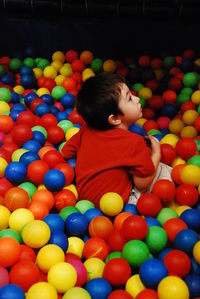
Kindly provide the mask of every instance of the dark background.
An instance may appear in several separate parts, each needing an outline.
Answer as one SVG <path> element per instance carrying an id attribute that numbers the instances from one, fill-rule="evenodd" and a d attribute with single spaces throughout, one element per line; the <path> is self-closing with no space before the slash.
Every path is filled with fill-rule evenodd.
<path id="1" fill-rule="evenodd" d="M 163 52 L 176 55 L 181 54 L 186 48 L 193 48 L 197 53 L 197 57 L 200 50 L 200 0 L 195 0 L 120 0 L 122 1 L 112 0 L 93 1 L 85 0 L 54 0 L 50 1 L 40 0 L 0 0 L 0 55 L 6 55 L 14 57 L 23 52 L 26 47 L 34 47 L 36 56 L 50 57 L 54 51 L 60 50 L 65 52 L 71 48 L 80 52 L 87 49 L 93 51 L 95 57 L 106 58 L 122 58 L 128 56 L 135 56 L 139 54 L 149 54 L 153 56 L 161 55 Z"/>

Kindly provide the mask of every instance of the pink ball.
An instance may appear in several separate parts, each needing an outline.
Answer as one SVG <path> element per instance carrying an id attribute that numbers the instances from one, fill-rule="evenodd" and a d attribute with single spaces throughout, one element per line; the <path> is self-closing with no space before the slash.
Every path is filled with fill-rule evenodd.
<path id="1" fill-rule="evenodd" d="M 74 286 L 78 287 L 81 287 L 86 283 L 87 279 L 87 271 L 84 265 L 84 264 L 81 262 L 82 261 L 72 257 L 71 259 L 70 256 L 67 260 L 67 262 L 71 264 L 75 269 L 77 273 L 77 278 L 76 285 Z"/>

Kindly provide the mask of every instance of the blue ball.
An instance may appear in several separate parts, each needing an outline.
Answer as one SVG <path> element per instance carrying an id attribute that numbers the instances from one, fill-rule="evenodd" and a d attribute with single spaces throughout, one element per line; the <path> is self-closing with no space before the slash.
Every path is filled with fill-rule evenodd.
<path id="1" fill-rule="evenodd" d="M 160 252 L 158 256 L 158 259 L 162 261 L 163 261 L 167 253 L 173 250 L 172 248 L 166 248 Z"/>
<path id="2" fill-rule="evenodd" d="M 56 116 L 59 111 L 60 113 L 60 110 L 55 106 L 51 105 L 50 108 L 50 112 L 54 115 Z"/>
<path id="3" fill-rule="evenodd" d="M 32 139 L 38 141 L 42 147 L 43 145 L 44 147 L 44 145 L 46 141 L 44 134 L 39 131 L 33 131 Z"/>
<path id="4" fill-rule="evenodd" d="M 85 285 L 85 288 L 89 293 L 92 298 L 93 299 L 107 299 L 107 298 L 112 291 L 112 287 L 111 286 L 108 282 L 108 281 L 103 278 L 95 278 L 91 280 Z"/>
<path id="5" fill-rule="evenodd" d="M 17 103 L 14 105 L 13 106 L 10 111 L 17 110 L 21 111 L 22 112 L 27 110 L 25 106 L 26 105 L 24 105 L 21 103 Z"/>
<path id="6" fill-rule="evenodd" d="M 187 285 L 189 289 L 190 297 L 191 298 L 199 297 L 200 295 L 200 275 L 192 274 L 188 274 L 190 275 L 186 276 L 184 280 Z"/>
<path id="7" fill-rule="evenodd" d="M 21 76 L 20 83 L 24 88 L 32 88 L 35 83 L 35 80 L 33 75 L 27 74 L 23 74 L 25 75 Z"/>
<path id="8" fill-rule="evenodd" d="M 17 93 L 13 91 L 11 92 L 12 96 L 11 101 L 13 104 L 19 103 L 20 99 L 20 95 Z"/>
<path id="9" fill-rule="evenodd" d="M 132 204 L 125 204 L 123 210 L 123 212 L 129 212 L 133 214 L 133 215 L 137 215 L 138 214 L 136 205 Z"/>
<path id="10" fill-rule="evenodd" d="M 31 103 L 34 99 L 38 98 L 38 95 L 36 93 L 32 92 L 28 93 L 25 97 L 25 104 L 29 107 Z"/>
<path id="11" fill-rule="evenodd" d="M 15 83 L 14 77 L 11 75 L 6 73 L 2 75 L 1 77 L 1 81 L 4 85 L 5 84 L 13 86 Z"/>
<path id="12" fill-rule="evenodd" d="M 51 236 L 48 242 L 50 244 L 54 244 L 60 247 L 64 252 L 65 254 L 68 248 L 68 239 L 66 235 L 63 231 L 59 230 L 53 230 L 55 231 L 51 231 Z"/>
<path id="13" fill-rule="evenodd" d="M 145 217 L 146 222 L 148 226 L 148 227 L 155 226 L 161 226 L 160 222 L 155 218 L 151 217 Z"/>
<path id="14" fill-rule="evenodd" d="M 156 289 L 160 281 L 167 276 L 168 276 L 168 271 L 166 267 L 163 262 L 158 259 L 152 258 L 154 259 L 149 259 L 142 264 L 139 271 L 140 278 L 144 285 L 148 288 Z"/>
<path id="15" fill-rule="evenodd" d="M 180 220 L 181 219 L 187 224 L 188 228 L 192 229 L 193 230 L 197 230 L 197 232 L 200 228 L 200 210 L 196 209 L 187 209 L 189 210 L 185 210 L 182 214 L 181 212 Z"/>
<path id="16" fill-rule="evenodd" d="M 68 114 L 67 113 L 63 111 L 64 112 L 58 112 L 56 115 L 56 117 L 58 121 L 59 122 L 63 120 L 67 120 L 68 118 Z"/>
<path id="17" fill-rule="evenodd" d="M 21 76 L 29 74 L 29 75 L 33 75 L 33 71 L 31 67 L 24 65 L 20 68 L 19 74 L 20 73 Z"/>
<path id="18" fill-rule="evenodd" d="M 35 140 L 30 140 L 26 141 L 23 145 L 22 148 L 26 149 L 32 152 L 35 152 L 36 153 L 40 150 L 41 146 L 39 142 Z"/>
<path id="19" fill-rule="evenodd" d="M 81 213 L 77 212 L 78 213 L 73 213 L 69 215 L 65 221 L 65 228 L 68 234 L 72 236 L 75 236 L 80 237 L 85 235 L 87 231 L 88 227 L 88 222 L 87 218 L 83 215 Z"/>
<path id="20" fill-rule="evenodd" d="M 12 121 L 16 122 L 18 117 L 22 111 L 20 110 L 15 109 L 12 111 L 10 111 L 9 116 L 14 120 Z"/>
<path id="21" fill-rule="evenodd" d="M 23 289 L 17 285 L 15 284 L 8 284 L 0 288 L 0 299 L 25 299 L 25 295 Z"/>
<path id="22" fill-rule="evenodd" d="M 192 257 L 190 258 L 192 270 L 191 273 L 192 271 L 194 275 L 195 274 L 200 275 L 200 266 L 199 265 L 194 258 L 195 257 Z"/>
<path id="23" fill-rule="evenodd" d="M 65 177 L 63 173 L 59 170 L 55 169 L 50 169 L 52 170 L 47 171 L 47 173 L 45 174 L 43 182 L 46 188 L 49 190 L 54 192 L 59 191 L 65 186 Z"/>
<path id="24" fill-rule="evenodd" d="M 73 167 L 74 170 L 75 168 L 76 162 L 76 158 L 73 158 L 69 159 L 65 162 L 68 162 L 66 163 Z"/>
<path id="25" fill-rule="evenodd" d="M 56 231 L 61 230 L 59 231 L 64 231 L 64 228 L 65 226 L 63 218 L 60 215 L 56 214 L 49 214 L 43 218 L 43 221 L 47 223 L 51 231 L 52 233 L 52 231 Z"/>
<path id="26" fill-rule="evenodd" d="M 48 104 L 42 103 L 38 105 L 37 106 L 35 110 L 35 114 L 38 116 L 42 117 L 42 116 L 51 112 L 51 110 Z"/>
<path id="27" fill-rule="evenodd" d="M 73 108 L 68 108 L 65 110 L 65 113 L 67 113 L 68 117 L 67 116 L 67 120 L 70 114 L 73 110 Z"/>
<path id="28" fill-rule="evenodd" d="M 88 222 L 92 222 L 90 221 L 95 218 L 97 216 L 103 216 L 103 213 L 97 208 L 90 208 L 92 209 L 88 209 L 84 214 L 85 217 L 87 218 Z"/>
<path id="29" fill-rule="evenodd" d="M 175 248 L 183 251 L 190 255 L 191 253 L 192 255 L 193 248 L 195 244 L 195 243 L 199 241 L 199 235 L 194 231 L 190 229 L 184 229 L 177 234 L 175 238 L 174 243 Z"/>
<path id="30" fill-rule="evenodd" d="M 27 171 L 25 165 L 21 162 L 12 162 L 8 164 L 5 170 L 5 176 L 10 182 L 15 184 L 16 183 L 20 183 L 24 182 L 26 175 Z"/>
<path id="31" fill-rule="evenodd" d="M 45 103 L 49 105 L 53 105 L 54 101 L 53 103 L 53 99 L 52 96 L 48 94 L 45 94 L 40 97 L 43 101 L 44 100 Z"/>
<path id="32" fill-rule="evenodd" d="M 64 108 L 73 108 L 75 105 L 75 96 L 73 94 L 67 93 L 66 94 L 62 96 L 61 100 L 61 104 L 62 104 Z"/>
<path id="33" fill-rule="evenodd" d="M 22 154 L 19 160 L 19 162 L 23 163 L 27 168 L 28 166 L 31 162 L 32 162 L 36 160 L 40 160 L 40 158 L 38 154 L 33 152 L 24 152 L 26 153 Z"/>
<path id="34" fill-rule="evenodd" d="M 81 125 L 76 123 L 72 124 L 75 126 L 73 127 L 81 128 Z"/>
<path id="35" fill-rule="evenodd" d="M 172 119 L 177 113 L 177 109 L 175 105 L 173 104 L 165 103 L 161 109 L 160 113 L 161 113 L 162 116 L 164 116 L 168 117 Z"/>
<path id="36" fill-rule="evenodd" d="M 147 136 L 147 133 L 142 126 L 139 125 L 134 123 L 135 124 L 130 125 L 128 129 L 130 129 L 128 130 L 134 133 L 136 133 L 142 136 Z"/>

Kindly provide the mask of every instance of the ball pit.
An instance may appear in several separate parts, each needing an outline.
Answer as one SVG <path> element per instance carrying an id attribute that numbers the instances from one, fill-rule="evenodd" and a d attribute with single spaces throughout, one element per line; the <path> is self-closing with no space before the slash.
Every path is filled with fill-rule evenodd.
<path id="1" fill-rule="evenodd" d="M 33 53 L 25 57 L 0 57 L 0 251 L 0 298 L 58 299 L 89 299 L 93 298 L 124 299 L 134 298 L 139 299 L 185 299 L 200 297 L 199 282 L 200 265 L 199 248 L 199 223 L 200 162 L 199 155 L 200 109 L 199 74 L 198 57 L 190 48 L 177 57 L 169 54 L 154 58 L 148 55 L 142 55 L 133 60 L 129 58 L 117 61 L 110 58 L 104 60 L 88 50 L 80 52 L 72 49 L 65 52 L 57 51 L 53 53 L 51 59 L 30 57 Z M 160 180 L 155 183 L 151 192 L 142 194 L 136 205 L 124 203 L 120 195 L 111 191 L 103 195 L 97 208 L 85 198 L 79 198 L 75 183 L 75 158 L 65 161 L 61 153 L 62 146 L 75 134 L 79 131 L 84 122 L 75 109 L 76 98 L 83 82 L 101 71 L 114 72 L 127 78 L 132 94 L 139 96 L 143 110 L 143 117 L 129 127 L 129 131 L 145 136 L 155 136 L 161 143 L 161 161 L 172 167 L 172 182 L 168 180 Z"/>

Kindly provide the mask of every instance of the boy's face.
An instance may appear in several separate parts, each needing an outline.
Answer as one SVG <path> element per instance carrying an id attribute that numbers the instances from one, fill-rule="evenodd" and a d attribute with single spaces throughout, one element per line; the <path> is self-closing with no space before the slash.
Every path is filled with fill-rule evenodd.
<path id="1" fill-rule="evenodd" d="M 142 109 L 139 98 L 131 94 L 131 93 L 128 87 L 125 83 L 120 83 L 119 86 L 121 90 L 121 93 L 118 106 L 121 111 L 124 114 L 119 116 L 123 124 L 128 128 L 129 126 L 140 118 L 142 117 Z"/>

